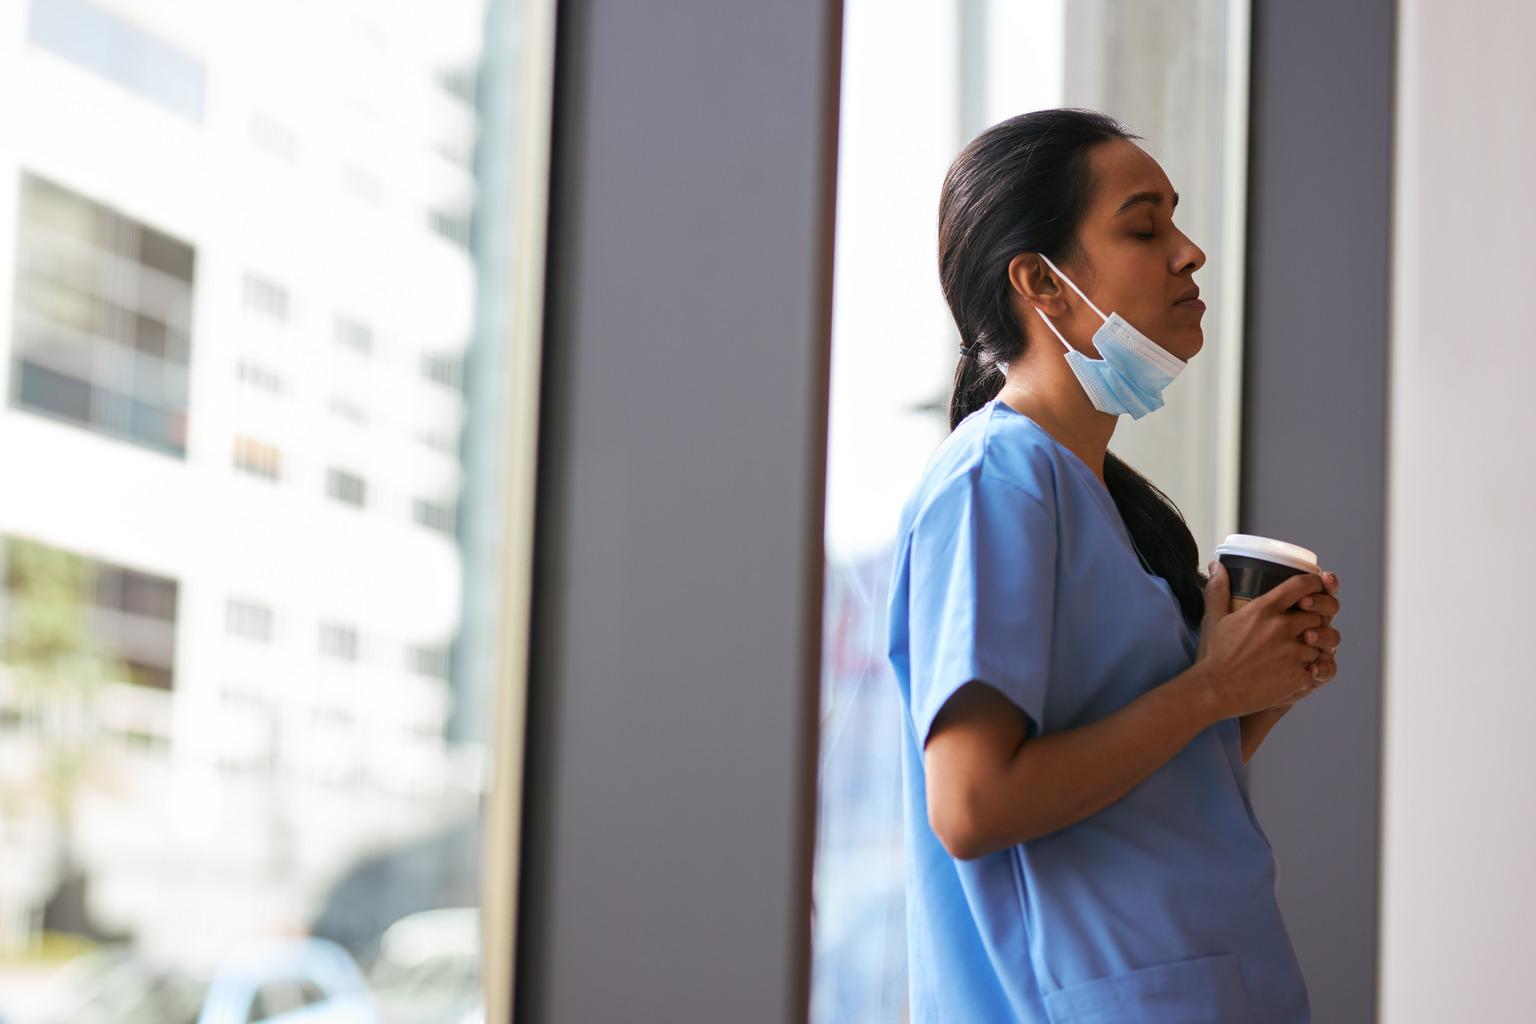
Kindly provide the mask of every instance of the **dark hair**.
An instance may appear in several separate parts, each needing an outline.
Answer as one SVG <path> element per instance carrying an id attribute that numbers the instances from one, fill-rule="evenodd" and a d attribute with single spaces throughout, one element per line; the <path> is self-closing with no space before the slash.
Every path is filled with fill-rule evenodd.
<path id="1" fill-rule="evenodd" d="M 1015 361 L 1024 347 L 1025 332 L 1014 316 L 1007 267 L 1020 252 L 1040 252 L 1060 265 L 1083 255 L 1076 231 L 1095 185 L 1086 157 L 1091 146 L 1102 141 L 1141 139 L 1109 116 L 1090 110 L 1064 108 L 1034 111 L 1009 118 L 982 131 L 960 151 L 943 181 L 939 209 L 939 270 L 942 289 L 966 349 L 956 369 L 949 413 L 950 430 L 1000 392 L 1005 379 L 997 363 Z M 1199 550 L 1177 506 L 1162 491 L 1111 452 L 1105 452 L 1104 482 L 1131 536 L 1154 572 L 1167 580 L 1191 629 L 1198 628 L 1204 612 L 1205 575 L 1198 569 Z"/>

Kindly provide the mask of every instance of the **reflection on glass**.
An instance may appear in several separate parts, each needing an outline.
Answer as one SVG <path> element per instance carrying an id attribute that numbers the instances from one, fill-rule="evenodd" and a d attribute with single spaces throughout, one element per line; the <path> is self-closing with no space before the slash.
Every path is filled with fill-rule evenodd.
<path id="1" fill-rule="evenodd" d="M 514 0 L 446 0 L 432 4 L 276 0 L 173 6 L 150 0 L 17 0 L 0 4 L 0 130 L 12 144 L 0 154 L 0 842 L 0 1016 L 6 1024 L 229 1024 L 296 1019 L 394 1023 L 481 1021 L 481 832 L 489 769 L 503 482 L 504 385 L 483 375 L 505 367 L 510 123 L 480 113 L 511 108 Z"/>

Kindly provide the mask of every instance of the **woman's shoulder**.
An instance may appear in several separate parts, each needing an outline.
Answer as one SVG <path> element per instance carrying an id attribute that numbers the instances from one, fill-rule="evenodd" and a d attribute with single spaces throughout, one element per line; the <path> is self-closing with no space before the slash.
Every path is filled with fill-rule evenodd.
<path id="1" fill-rule="evenodd" d="M 942 442 L 929 461 L 902 512 L 903 532 L 933 504 L 963 500 L 978 491 L 997 490 L 1020 492 L 1054 514 L 1059 470 L 1056 454 L 1048 436 L 1037 425 L 1002 402 L 994 399 L 964 419 Z"/>

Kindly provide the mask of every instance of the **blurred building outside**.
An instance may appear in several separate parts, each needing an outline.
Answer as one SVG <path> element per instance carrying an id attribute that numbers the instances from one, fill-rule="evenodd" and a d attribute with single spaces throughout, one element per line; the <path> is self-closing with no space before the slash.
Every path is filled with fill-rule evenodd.
<path id="1" fill-rule="evenodd" d="M 478 900 L 478 817 L 488 769 L 490 672 L 487 632 L 495 592 L 500 355 L 505 311 L 483 289 L 504 287 L 505 243 L 476 247 L 477 158 L 510 167 L 505 134 L 478 140 L 478 103 L 507 104 L 509 47 L 482 68 L 486 32 L 507 33 L 512 4 L 472 0 L 444 4 L 288 3 L 189 5 L 153 0 L 0 2 L 0 504 L 0 638 L 0 862 L 0 1005 L 72 949 L 120 939 L 167 954 L 310 930 L 349 871 L 394 849 L 442 849 L 395 915 Z M 506 208 L 500 187 L 484 200 L 500 216 Z"/>

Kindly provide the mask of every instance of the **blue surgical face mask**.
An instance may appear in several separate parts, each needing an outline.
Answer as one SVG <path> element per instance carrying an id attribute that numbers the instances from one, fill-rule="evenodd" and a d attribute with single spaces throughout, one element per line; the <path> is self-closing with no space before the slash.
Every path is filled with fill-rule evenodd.
<path id="1" fill-rule="evenodd" d="M 1037 308 L 1036 312 L 1067 349 L 1065 358 L 1096 410 L 1113 415 L 1127 413 L 1138 419 L 1163 406 L 1162 392 L 1188 364 L 1150 340 L 1115 313 L 1105 316 L 1080 289 L 1042 253 L 1045 263 L 1073 288 L 1104 322 L 1093 335 L 1092 342 L 1103 358 L 1094 359 L 1073 348 L 1060 333 L 1047 315 Z M 1005 374 L 1008 364 L 1000 364 Z"/>

